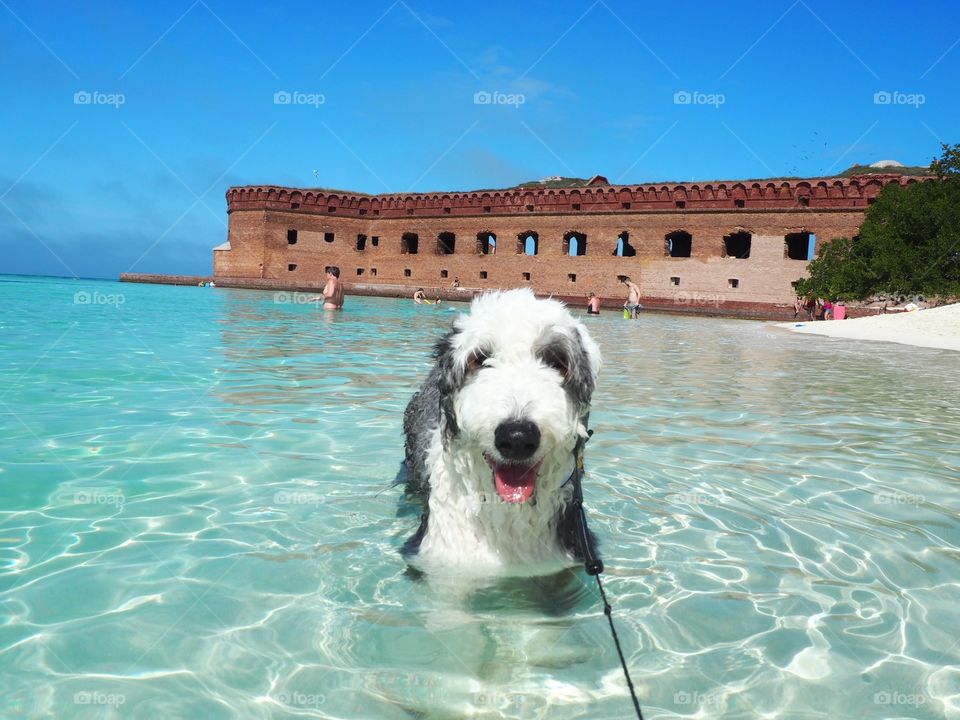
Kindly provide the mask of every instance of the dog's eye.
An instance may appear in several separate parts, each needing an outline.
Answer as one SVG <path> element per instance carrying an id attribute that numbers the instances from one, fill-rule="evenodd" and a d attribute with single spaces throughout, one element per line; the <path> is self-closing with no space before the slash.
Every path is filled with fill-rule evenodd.
<path id="1" fill-rule="evenodd" d="M 569 362 L 567 357 L 561 352 L 553 350 L 547 350 L 542 357 L 543 362 L 549 367 L 559 372 L 564 379 L 568 378 L 569 370 Z"/>
<path id="2" fill-rule="evenodd" d="M 467 360 L 466 367 L 467 372 L 474 372 L 480 369 L 485 361 L 490 357 L 485 351 L 478 349 L 471 354 Z"/>

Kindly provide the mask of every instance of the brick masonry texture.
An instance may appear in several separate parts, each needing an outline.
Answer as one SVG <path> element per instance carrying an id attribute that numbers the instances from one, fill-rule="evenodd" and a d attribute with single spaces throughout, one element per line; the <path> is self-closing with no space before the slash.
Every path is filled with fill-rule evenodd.
<path id="1" fill-rule="evenodd" d="M 784 236 L 794 233 L 815 233 L 817 243 L 858 233 L 867 206 L 885 184 L 922 182 L 928 178 L 867 174 L 851 178 L 626 186 L 592 185 L 584 188 L 491 190 L 469 192 L 380 195 L 262 186 L 231 187 L 226 193 L 229 218 L 227 243 L 214 250 L 214 277 L 219 285 L 292 289 L 322 286 L 325 266 L 337 265 L 349 294 L 411 295 L 418 288 L 447 297 L 489 289 L 531 286 L 537 294 L 558 296 L 580 304 L 591 291 L 601 296 L 604 307 L 619 307 L 626 293 L 617 275 L 628 275 L 640 286 L 644 306 L 710 314 L 764 317 L 792 317 L 794 294 L 791 283 L 806 274 L 807 259 L 789 259 Z M 691 235 L 690 257 L 670 257 L 665 236 L 680 230 Z M 725 236 L 749 232 L 749 258 L 734 257 L 726 253 Z M 537 255 L 525 255 L 524 237 L 536 233 Z M 616 255 L 624 232 L 635 256 Z M 578 233 L 576 243 L 584 254 L 569 256 L 570 233 Z M 484 253 L 482 238 L 495 235 L 495 252 Z M 412 251 L 409 234 L 417 235 L 416 252 Z M 451 287 L 459 278 L 460 291 Z"/>

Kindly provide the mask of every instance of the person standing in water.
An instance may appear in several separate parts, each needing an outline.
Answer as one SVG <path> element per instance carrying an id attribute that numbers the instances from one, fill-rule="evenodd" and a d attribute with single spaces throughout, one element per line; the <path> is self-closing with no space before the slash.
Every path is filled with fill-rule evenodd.
<path id="1" fill-rule="evenodd" d="M 327 281 L 323 291 L 324 305 L 324 309 L 342 309 L 344 301 L 344 293 L 342 285 L 339 279 L 340 271 L 337 266 L 327 266 L 326 271 Z"/>
<path id="2" fill-rule="evenodd" d="M 593 293 L 592 291 L 589 295 L 587 306 L 587 315 L 600 315 L 600 298 Z"/>
<path id="3" fill-rule="evenodd" d="M 628 287 L 628 297 L 624 304 L 624 308 L 626 308 L 630 317 L 636 319 L 639 315 L 640 305 L 639 301 L 640 297 L 640 288 L 625 275 L 618 276 L 619 281 Z"/>

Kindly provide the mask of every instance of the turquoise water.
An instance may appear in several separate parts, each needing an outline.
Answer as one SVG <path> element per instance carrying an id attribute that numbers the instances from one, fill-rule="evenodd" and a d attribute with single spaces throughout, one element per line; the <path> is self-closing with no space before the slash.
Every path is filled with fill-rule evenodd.
<path id="1" fill-rule="evenodd" d="M 476 587 L 416 581 L 396 553 L 417 519 L 398 511 L 397 491 L 389 487 L 402 457 L 401 417 L 404 405 L 429 366 L 428 346 L 455 313 L 396 300 L 349 297 L 346 312 L 331 315 L 286 294 L 0 276 L 0 415 L 0 717 L 105 718 L 628 718 L 633 713 L 595 588 L 581 574 Z M 607 564 L 605 584 L 646 717 L 935 718 L 960 716 L 960 482 L 960 353 L 792 335 L 763 323 L 648 315 L 633 323 L 610 311 L 587 322 L 606 360 L 594 402 L 584 495 Z"/>

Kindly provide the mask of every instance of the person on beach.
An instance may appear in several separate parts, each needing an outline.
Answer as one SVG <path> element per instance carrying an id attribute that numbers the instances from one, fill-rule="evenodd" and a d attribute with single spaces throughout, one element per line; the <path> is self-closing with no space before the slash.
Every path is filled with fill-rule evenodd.
<path id="1" fill-rule="evenodd" d="M 587 315 L 600 315 L 600 298 L 593 293 L 592 291 L 589 295 L 587 306 Z"/>
<path id="2" fill-rule="evenodd" d="M 627 310 L 630 317 L 636 319 L 639 315 L 639 311 L 641 307 L 639 302 L 640 294 L 640 289 L 627 275 L 619 275 L 618 278 L 621 283 L 626 285 L 628 290 L 628 296 L 623 306 Z"/>
<path id="3" fill-rule="evenodd" d="M 833 304 L 831 300 L 826 300 L 823 304 L 823 320 L 833 320 Z"/>
<path id="4" fill-rule="evenodd" d="M 424 303 L 425 299 L 425 294 L 423 288 L 419 288 L 413 295 L 413 299 L 416 304 L 420 304 Z"/>
<path id="5" fill-rule="evenodd" d="M 344 302 L 344 293 L 342 285 L 339 279 L 340 271 L 337 266 L 329 266 L 325 268 L 327 281 L 323 291 L 324 305 L 324 309 L 342 309 Z"/>

